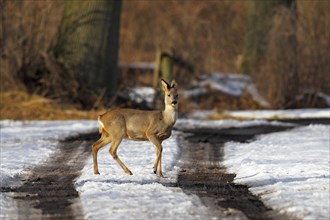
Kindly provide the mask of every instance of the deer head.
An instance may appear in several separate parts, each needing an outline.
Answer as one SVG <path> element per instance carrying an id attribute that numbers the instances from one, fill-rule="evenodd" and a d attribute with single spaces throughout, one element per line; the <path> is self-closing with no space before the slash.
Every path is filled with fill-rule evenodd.
<path id="1" fill-rule="evenodd" d="M 174 108 L 176 108 L 178 104 L 178 97 L 177 88 L 177 84 L 173 79 L 170 85 L 164 80 L 163 79 L 161 80 L 162 84 L 162 88 L 165 94 L 165 100 L 164 98 L 165 104 L 165 106 L 170 106 Z"/>

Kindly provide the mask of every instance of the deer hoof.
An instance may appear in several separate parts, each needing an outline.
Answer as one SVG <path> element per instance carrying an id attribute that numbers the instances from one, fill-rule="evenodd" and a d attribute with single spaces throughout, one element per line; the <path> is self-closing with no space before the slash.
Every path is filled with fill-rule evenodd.
<path id="1" fill-rule="evenodd" d="M 156 174 L 157 172 L 157 167 L 153 166 L 153 173 Z"/>
<path id="2" fill-rule="evenodd" d="M 100 175 L 100 174 L 97 170 L 96 172 L 94 171 L 95 176 L 96 175 Z"/>

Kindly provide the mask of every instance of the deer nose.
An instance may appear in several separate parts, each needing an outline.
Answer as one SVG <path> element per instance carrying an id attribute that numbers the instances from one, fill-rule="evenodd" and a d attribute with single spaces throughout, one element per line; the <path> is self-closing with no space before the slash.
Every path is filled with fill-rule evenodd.
<path id="1" fill-rule="evenodd" d="M 177 101 L 172 101 L 172 104 L 176 105 L 177 103 Z"/>

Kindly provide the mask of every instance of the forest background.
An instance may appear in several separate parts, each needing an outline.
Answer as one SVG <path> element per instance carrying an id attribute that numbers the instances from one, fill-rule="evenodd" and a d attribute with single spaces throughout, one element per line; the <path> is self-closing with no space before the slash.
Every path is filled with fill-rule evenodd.
<path id="1" fill-rule="evenodd" d="M 0 87 L 1 119 L 44 119 L 95 118 L 98 114 L 111 106 L 137 107 L 117 94 L 125 88 L 135 86 L 152 86 L 154 65 L 158 50 L 170 53 L 174 63 L 173 77 L 177 80 L 182 89 L 188 88 L 193 81 L 197 81 L 205 74 L 216 72 L 247 74 L 252 78 L 260 92 L 270 103 L 272 108 L 326 107 L 319 96 L 330 96 L 330 0 L 269 0 L 265 1 L 253 0 L 246 1 L 216 0 L 170 0 L 166 1 L 130 0 L 117 1 L 97 0 L 72 1 L 34 0 L 0 0 L 0 53 L 1 83 Z M 222 97 L 221 109 L 246 109 L 261 108 L 247 97 L 238 98 L 233 106 L 233 97 Z M 180 107 L 182 112 L 190 110 L 189 103 L 183 101 Z M 132 64 L 152 64 L 144 68 L 137 68 L 132 72 Z M 209 105 L 203 109 L 211 109 L 214 107 Z"/>

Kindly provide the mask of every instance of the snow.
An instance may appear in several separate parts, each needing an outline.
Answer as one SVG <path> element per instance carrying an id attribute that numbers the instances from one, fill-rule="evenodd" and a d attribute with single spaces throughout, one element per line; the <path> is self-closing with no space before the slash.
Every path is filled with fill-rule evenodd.
<path id="1" fill-rule="evenodd" d="M 233 119 L 223 120 L 211 120 L 191 119 L 179 119 L 175 125 L 175 128 L 179 130 L 201 129 L 220 129 L 244 127 L 260 126 L 264 125 L 283 126 L 288 126 L 293 124 L 288 123 L 284 123 L 275 121 L 269 122 L 271 121 L 261 120 L 252 120 L 242 121 Z"/>
<path id="2" fill-rule="evenodd" d="M 261 96 L 256 87 L 249 76 L 242 74 L 228 74 L 216 72 L 207 75 L 203 75 L 199 80 L 193 83 L 193 88 L 184 92 L 185 97 L 192 97 L 197 96 L 203 94 L 207 92 L 207 87 L 213 90 L 218 91 L 237 97 L 241 96 L 245 92 L 249 93 L 253 98 L 257 102 L 262 106 L 266 107 L 270 106 L 269 102 Z"/>
<path id="3" fill-rule="evenodd" d="M 6 187 L 10 184 L 12 185 L 14 182 L 19 180 L 18 176 L 24 173 L 25 169 L 41 163 L 42 162 L 47 160 L 48 156 L 56 150 L 56 146 L 61 139 L 62 141 L 65 137 L 85 132 L 97 127 L 97 122 L 91 121 L 18 121 L 5 120 L 0 121 L 1 137 L 0 159 L 1 163 L 0 169 L 1 173 L 0 182 L 0 187 Z"/>
<path id="4" fill-rule="evenodd" d="M 316 118 L 322 118 L 326 119 L 326 118 L 330 119 L 330 108 L 323 108 L 319 109 L 299 109 L 277 110 L 249 110 L 251 111 L 243 110 L 238 110 L 224 111 L 220 113 L 233 118 L 244 119 L 248 119 L 249 121 L 254 120 L 270 120 L 293 119 Z M 188 118 L 201 120 L 209 117 L 209 116 L 217 114 L 217 112 L 213 110 L 205 110 L 203 111 L 199 111 L 193 112 L 188 114 Z"/>
<path id="5" fill-rule="evenodd" d="M 80 177 L 75 181 L 75 186 L 80 195 L 86 218 L 93 219 L 122 218 L 132 218 L 143 219 L 150 218 L 199 219 L 201 215 L 208 215 L 208 210 L 202 203 L 197 196 L 185 194 L 180 188 L 171 186 L 176 182 L 177 174 L 179 168 L 175 166 L 179 151 L 176 141 L 176 132 L 171 138 L 163 142 L 163 174 L 168 178 L 162 179 L 158 178 L 152 171 L 155 155 L 152 145 L 148 142 L 123 141 L 118 150 L 118 154 L 123 162 L 132 170 L 134 176 L 129 176 L 123 172 L 119 166 L 110 156 L 108 152 L 108 146 L 100 150 L 98 156 L 100 176 L 94 175 L 92 169 L 92 157 L 88 159 Z M 0 122 L 1 130 L 1 187 L 16 186 L 20 184 L 20 176 L 28 173 L 31 168 L 47 160 L 50 155 L 55 152 L 59 141 L 69 136 L 97 129 L 97 121 L 29 121 L 25 122 L 5 120 Z M 18 218 L 17 207 L 14 199 L 0 192 L 0 218 Z"/>
<path id="6" fill-rule="evenodd" d="M 97 129 L 97 122 L 93 121 L 20 121 L 2 120 L 0 124 L 1 143 L 0 148 L 0 187 L 12 187 L 21 185 L 20 176 L 27 174 L 32 167 L 46 161 L 51 154 L 55 152 L 58 142 L 66 137 L 80 133 L 88 132 L 92 129 Z M 18 218 L 16 211 L 17 211 L 15 200 L 1 193 L 0 194 L 0 220 L 9 217 L 12 219 Z"/>
<path id="7" fill-rule="evenodd" d="M 223 164 L 228 168 L 230 172 L 236 173 L 235 182 L 249 185 L 251 192 L 259 196 L 270 207 L 298 218 L 309 219 L 330 219 L 330 170 L 329 166 L 330 160 L 330 125 L 311 125 L 287 131 L 258 136 L 257 140 L 247 143 L 239 143 L 231 142 L 225 144 L 225 155 Z"/>
<path id="8" fill-rule="evenodd" d="M 145 105 L 149 108 L 151 109 L 153 108 L 153 104 L 155 93 L 155 92 L 154 88 L 146 86 L 142 87 L 132 87 L 124 89 L 117 94 L 124 99 L 127 99 L 133 102 L 133 103 Z"/>
<path id="9" fill-rule="evenodd" d="M 109 146 L 105 147 L 98 152 L 98 162 L 100 175 L 94 175 L 92 158 L 89 158 L 82 172 L 82 174 L 76 181 L 76 188 L 79 193 L 85 212 L 85 217 L 89 219 L 104 219 L 109 216 L 113 219 L 184 219 L 198 219 L 200 215 L 207 215 L 207 209 L 202 203 L 197 196 L 191 196 L 184 194 L 180 188 L 171 186 L 176 183 L 179 167 L 175 166 L 179 151 L 176 140 L 176 132 L 171 137 L 163 142 L 162 166 L 165 179 L 158 178 L 152 171 L 152 167 L 156 156 L 151 143 L 143 141 L 141 142 L 128 141 L 124 140 L 118 149 L 118 155 L 128 168 L 133 172 L 132 176 L 127 175 L 113 159 L 108 152 Z"/>
<path id="10" fill-rule="evenodd" d="M 225 158 L 224 165 L 228 167 L 229 171 L 237 174 L 235 181 L 249 185 L 252 192 L 260 196 L 267 205 L 283 212 L 289 213 L 299 218 L 312 219 L 329 218 L 329 161 L 329 126 L 321 125 L 313 125 L 282 132 L 259 136 L 256 140 L 246 144 L 230 142 L 225 145 Z M 93 175 L 92 157 L 88 158 L 80 176 L 75 182 L 75 186 L 80 195 L 81 202 L 86 218 L 91 219 L 125 218 L 150 219 L 156 218 L 183 219 L 199 219 L 203 216 L 208 216 L 209 211 L 196 195 L 187 195 L 179 188 L 175 186 L 180 163 L 179 158 L 180 150 L 176 140 L 180 132 L 174 131 L 172 137 L 163 142 L 163 157 L 162 161 L 163 173 L 167 178 L 162 179 L 153 174 L 152 167 L 156 156 L 152 145 L 148 142 L 123 141 L 118 149 L 118 156 L 134 174 L 129 177 L 111 157 L 108 152 L 109 145 L 100 150 L 98 154 L 99 170 L 102 175 Z M 1 133 L 1 177 L 1 187 L 18 185 L 20 176 L 29 172 L 31 168 L 47 160 L 50 155 L 56 151 L 59 141 L 68 136 L 97 129 L 97 121 L 14 121 L 7 120 L 0 121 Z M 288 124 L 277 122 L 270 122 L 259 119 L 247 121 L 231 120 L 225 120 L 207 121 L 199 119 L 178 119 L 176 129 L 215 128 L 226 128 L 268 125 L 284 126 Z M 323 110 L 305 110 L 279 111 L 283 117 L 328 117 L 329 108 Z M 9 216 L 13 217 L 17 209 L 15 201 L 6 194 L 0 193 L 1 219 Z M 246 112 L 246 114 L 259 115 L 255 112 Z M 274 113 L 264 111 L 265 115 Z"/>
<path id="11" fill-rule="evenodd" d="M 302 109 L 280 110 L 266 110 L 244 111 L 224 111 L 223 113 L 230 116 L 243 118 L 264 119 L 292 119 L 313 118 L 329 118 L 330 120 L 330 108 L 326 108 L 324 109 Z"/>
<path id="12" fill-rule="evenodd" d="M 129 98 L 130 100 L 134 100 L 135 102 L 139 103 L 146 102 L 151 108 L 151 104 L 152 105 L 155 93 L 155 90 L 151 87 L 133 87 L 135 88 L 130 88 L 128 91 Z"/>

